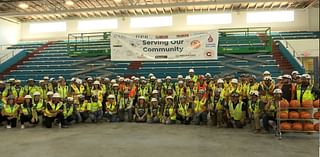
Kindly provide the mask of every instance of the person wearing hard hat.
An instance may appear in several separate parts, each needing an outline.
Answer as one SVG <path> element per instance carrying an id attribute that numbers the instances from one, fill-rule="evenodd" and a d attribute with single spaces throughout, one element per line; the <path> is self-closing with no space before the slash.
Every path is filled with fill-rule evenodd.
<path id="1" fill-rule="evenodd" d="M 84 123 L 88 118 L 89 116 L 87 106 L 88 108 L 88 102 L 89 101 L 85 100 L 85 96 L 81 94 L 79 95 L 78 96 L 78 100 L 79 101 L 75 102 L 75 118 L 76 122 L 80 122 Z"/>
<path id="2" fill-rule="evenodd" d="M 172 87 L 168 87 L 170 88 L 167 88 L 166 92 L 164 96 L 164 97 L 171 96 L 174 98 L 174 102 L 177 102 L 176 95 L 176 94 L 173 88 Z"/>
<path id="3" fill-rule="evenodd" d="M 297 77 L 299 74 L 299 72 L 297 71 L 292 71 L 291 76 L 292 78 L 292 82 L 295 83 L 296 83 Z"/>
<path id="4" fill-rule="evenodd" d="M 181 79 L 180 82 L 179 80 L 176 86 L 175 85 L 175 89 L 177 101 L 178 103 L 181 96 L 186 95 L 186 86 L 185 88 L 184 83 Z"/>
<path id="5" fill-rule="evenodd" d="M 189 69 L 188 74 L 189 72 L 190 79 L 191 79 L 196 83 L 198 81 L 198 77 L 199 76 L 195 75 L 195 73 L 194 69 Z"/>
<path id="6" fill-rule="evenodd" d="M 262 102 L 266 103 L 273 98 L 273 91 L 275 88 L 275 84 L 273 82 L 271 77 L 269 76 L 267 76 L 263 78 L 263 81 L 261 81 L 258 89 L 261 101 L 264 101 Z"/>
<path id="7" fill-rule="evenodd" d="M 197 92 L 197 86 L 195 86 L 195 83 L 193 79 L 190 79 L 188 83 L 186 91 L 187 97 L 190 97 L 193 101 L 196 96 Z"/>
<path id="8" fill-rule="evenodd" d="M 24 98 L 24 102 L 20 107 L 20 115 L 21 129 L 24 129 L 25 127 L 24 123 L 29 122 L 31 124 L 36 124 L 38 122 L 38 118 L 36 109 L 33 105 L 32 103 L 32 99 L 31 95 L 26 95 Z"/>
<path id="9" fill-rule="evenodd" d="M 58 88 L 58 83 L 56 79 L 54 78 L 50 78 L 48 85 L 48 91 L 50 91 L 54 92 L 54 93 L 58 91 L 57 86 Z"/>
<path id="10" fill-rule="evenodd" d="M 76 116 L 75 112 L 76 108 L 75 110 L 74 100 L 73 97 L 69 97 L 68 96 L 67 101 L 64 105 L 63 116 L 64 114 L 64 124 L 67 125 L 71 125 L 71 122 L 74 121 Z"/>
<path id="11" fill-rule="evenodd" d="M 48 102 L 52 103 L 52 97 L 54 93 L 51 91 L 49 91 L 45 94 L 47 95 L 47 99 L 45 100 L 44 101 L 44 107 L 45 105 L 45 104 L 50 103 Z"/>
<path id="12" fill-rule="evenodd" d="M 139 96 L 138 99 L 138 101 L 136 105 L 135 106 L 135 121 L 138 122 L 146 122 L 147 120 L 148 110 L 148 106 L 146 100 L 144 96 Z"/>
<path id="13" fill-rule="evenodd" d="M 236 92 L 237 92 L 239 95 L 241 91 L 241 89 L 239 87 L 238 80 L 234 78 L 232 80 L 231 78 L 230 84 L 226 91 L 225 96 L 226 101 L 228 102 L 230 99 L 230 97 L 231 93 Z M 242 98 L 240 94 L 240 100 Z"/>
<path id="14" fill-rule="evenodd" d="M 320 94 L 319 89 L 315 88 L 317 87 L 313 85 L 311 81 L 311 76 L 308 74 L 303 74 L 301 78 L 301 84 L 299 84 L 297 85 L 295 90 L 294 93 L 295 94 L 294 98 L 296 98 L 296 100 L 300 101 L 300 103 L 301 105 L 303 101 L 308 100 L 314 100 L 318 98 L 319 98 Z"/>
<path id="15" fill-rule="evenodd" d="M 110 92 L 110 94 L 114 95 L 115 99 L 114 97 L 116 103 L 118 104 L 118 102 L 120 99 L 121 95 L 121 91 L 119 89 L 119 84 L 118 83 L 114 83 L 112 86 L 113 88 Z"/>
<path id="16" fill-rule="evenodd" d="M 174 84 L 172 82 L 172 77 L 170 76 L 166 76 L 166 79 L 164 80 L 166 80 L 163 84 L 163 90 L 166 91 L 167 91 L 168 88 L 174 88 Z"/>
<path id="17" fill-rule="evenodd" d="M 97 95 L 93 95 L 91 99 L 91 102 L 89 102 L 88 101 L 87 108 L 89 115 L 90 120 L 94 123 L 95 123 L 102 119 L 103 113 L 102 106 L 103 106 L 101 102 L 99 100 L 98 102 L 98 97 Z"/>
<path id="18" fill-rule="evenodd" d="M 63 102 L 61 101 L 61 97 L 59 93 L 54 93 L 52 97 L 52 102 L 48 102 L 44 111 L 44 124 L 46 128 L 52 128 L 52 124 L 57 118 L 57 121 L 60 129 L 61 128 L 67 128 L 66 124 L 65 126 L 64 123 L 64 117 L 63 113 L 64 109 Z"/>
<path id="19" fill-rule="evenodd" d="M 264 110 L 263 121 L 263 125 L 265 132 L 269 132 L 270 129 L 268 128 L 272 127 L 275 131 L 276 127 L 276 116 L 278 105 L 279 105 L 281 100 L 287 101 L 287 100 L 282 98 L 282 95 L 283 93 L 281 89 L 273 89 L 275 90 L 273 92 L 274 96 L 272 100 L 268 100 L 268 103 L 265 105 Z"/>
<path id="20" fill-rule="evenodd" d="M 108 98 L 107 102 L 105 104 L 105 115 L 107 119 L 108 122 L 119 122 L 118 108 L 119 110 L 118 104 L 115 99 L 115 95 L 111 94 L 106 98 Z"/>
<path id="21" fill-rule="evenodd" d="M 69 87 L 67 85 L 65 80 L 63 79 L 61 79 L 60 84 L 58 86 L 58 92 L 60 95 L 63 102 L 65 102 L 65 101 L 69 94 Z"/>
<path id="22" fill-rule="evenodd" d="M 93 78 L 91 77 L 87 77 L 85 80 L 84 84 L 83 84 L 85 89 L 84 92 L 84 93 L 86 100 L 90 100 L 92 95 L 91 90 L 93 86 Z"/>
<path id="23" fill-rule="evenodd" d="M 138 96 L 142 96 L 146 98 L 145 99 L 147 102 L 150 95 L 151 90 L 150 92 L 149 89 L 146 85 L 146 81 L 145 80 L 141 80 L 141 83 L 139 88 L 138 89 L 138 93 L 137 91 L 138 95 Z"/>
<path id="24" fill-rule="evenodd" d="M 147 118 L 147 122 L 150 123 L 160 123 L 161 119 L 161 106 L 159 104 L 157 99 L 156 98 L 152 98 L 150 104 L 148 113 Z"/>
<path id="25" fill-rule="evenodd" d="M 250 100 L 248 102 L 248 107 L 249 119 L 250 117 L 252 127 L 255 131 L 255 133 L 259 133 L 261 131 L 260 120 L 262 117 L 263 116 L 264 104 L 259 98 L 259 92 L 257 91 L 251 91 L 250 94 Z"/>
<path id="26" fill-rule="evenodd" d="M 119 118 L 120 122 L 126 121 L 131 122 L 132 122 L 133 116 L 133 99 L 129 97 L 129 95 L 130 91 L 126 90 L 126 92 L 125 90 L 123 96 L 121 96 L 119 103 Z"/>
<path id="27" fill-rule="evenodd" d="M 224 106 L 224 100 L 222 96 L 221 98 L 221 94 L 222 90 L 218 88 L 212 93 L 214 94 L 211 94 L 212 90 L 211 88 L 209 91 L 208 97 L 209 96 L 207 100 L 208 110 L 210 114 L 211 121 L 213 126 L 217 126 L 217 128 L 218 128 L 222 127 L 224 121 L 223 118 L 224 109 L 223 104 Z"/>
<path id="28" fill-rule="evenodd" d="M 282 76 L 282 83 L 277 86 L 276 88 L 277 88 L 281 89 L 283 93 L 282 96 L 284 98 L 289 102 L 293 99 L 294 99 L 294 97 L 295 85 L 291 83 L 292 79 L 291 75 L 286 74 Z"/>
<path id="29" fill-rule="evenodd" d="M 177 112 L 177 120 L 181 122 L 181 124 L 184 124 L 189 125 L 191 122 L 193 118 L 193 115 L 192 102 L 188 101 L 186 97 L 187 96 L 181 95 L 179 99 L 179 102 Z"/>
<path id="30" fill-rule="evenodd" d="M 251 75 L 249 78 L 249 82 L 247 88 L 248 88 L 247 91 L 247 95 L 250 101 L 251 98 L 250 93 L 254 91 L 258 91 L 259 87 L 259 83 L 257 83 L 256 78 L 256 76 L 255 75 Z"/>
<path id="31" fill-rule="evenodd" d="M 91 92 L 93 95 L 97 95 L 98 97 L 98 101 L 102 102 L 103 100 L 103 92 L 99 81 L 95 80 L 97 81 L 94 81 L 93 86 L 91 90 Z"/>
<path id="32" fill-rule="evenodd" d="M 202 90 L 206 91 L 207 89 L 207 84 L 205 83 L 204 76 L 203 75 L 199 75 L 198 82 L 196 82 L 197 90 L 198 93 L 201 89 Z"/>
<path id="33" fill-rule="evenodd" d="M 33 105 L 34 106 L 36 110 L 39 115 L 42 115 L 44 108 L 44 102 L 40 97 L 41 93 L 40 95 L 40 92 L 36 91 L 38 92 L 34 92 L 32 101 Z"/>
<path id="34" fill-rule="evenodd" d="M 5 82 L 2 80 L 0 80 L 0 89 L 1 95 L 2 97 L 2 93 L 5 89 Z"/>
<path id="35" fill-rule="evenodd" d="M 39 87 L 38 92 L 40 92 L 40 97 L 42 100 L 46 100 L 46 95 L 48 91 L 47 86 L 45 84 L 44 80 L 40 80 L 39 83 Z"/>
<path id="36" fill-rule="evenodd" d="M 282 84 L 283 77 L 282 76 L 278 76 L 277 79 L 275 86 L 275 88 L 277 88 L 281 86 Z"/>
<path id="37" fill-rule="evenodd" d="M 220 96 L 222 99 L 225 99 L 227 90 L 228 89 L 224 87 L 224 83 L 223 79 L 219 78 L 216 83 L 215 88 L 215 89 L 219 89 L 221 91 Z"/>
<path id="38" fill-rule="evenodd" d="M 194 110 L 194 116 L 195 124 L 198 125 L 202 124 L 206 125 L 207 123 L 207 114 L 208 114 L 207 110 L 207 106 L 206 101 L 207 103 L 207 97 L 205 96 L 205 92 L 204 90 L 200 90 L 195 98 L 193 102 Z"/>
<path id="39" fill-rule="evenodd" d="M 35 85 L 35 83 L 34 79 L 31 78 L 27 80 L 27 84 L 24 88 L 25 92 L 24 90 L 24 94 L 29 95 L 33 95 L 34 93 L 34 92 L 38 91 L 39 87 L 38 89 L 38 86 Z"/>
<path id="40" fill-rule="evenodd" d="M 163 115 L 162 123 L 167 124 L 175 124 L 176 122 L 176 105 L 174 103 L 174 98 L 171 96 L 167 96 L 166 98 L 166 102 L 163 112 L 162 116 Z"/>
<path id="41" fill-rule="evenodd" d="M 246 109 L 247 109 L 245 105 L 240 99 L 240 94 L 235 91 L 233 91 L 230 96 L 231 96 L 229 101 L 227 106 L 226 104 L 225 107 L 226 108 L 228 123 L 227 121 L 228 127 L 238 128 L 242 128 L 243 127 L 245 123 L 246 113 Z"/>
<path id="42" fill-rule="evenodd" d="M 15 91 L 14 93 L 18 94 L 15 96 L 17 99 L 17 103 L 20 104 L 18 103 L 23 103 L 23 98 L 25 94 L 24 93 L 24 89 L 21 85 L 21 80 L 15 80 L 15 85 L 13 90 Z"/>
<path id="43" fill-rule="evenodd" d="M 263 73 L 263 77 L 261 78 L 267 77 L 271 77 L 271 73 L 268 71 L 264 71 Z"/>
<path id="44" fill-rule="evenodd" d="M 14 128 L 16 127 L 17 119 L 19 111 L 19 105 L 15 103 L 15 99 L 13 95 L 11 95 L 7 97 L 7 100 L 2 109 L 2 114 L 4 118 L 7 122 L 7 129 Z"/>
<path id="45" fill-rule="evenodd" d="M 3 99 L 5 99 L 9 96 L 11 95 L 15 97 L 16 98 L 17 98 L 17 94 L 16 92 L 14 82 L 15 84 L 15 80 L 16 79 L 12 78 L 8 80 L 6 84 L 6 86 L 3 92 L 2 91 L 2 95 Z"/>
<path id="46" fill-rule="evenodd" d="M 212 77 L 210 73 L 206 73 L 205 75 L 205 79 L 204 79 L 206 84 L 208 88 L 214 88 L 214 82 Z"/>
<path id="47" fill-rule="evenodd" d="M 74 99 L 75 103 L 78 103 L 78 95 L 80 95 L 84 94 L 85 89 L 83 85 L 82 84 L 82 80 L 78 78 L 75 81 L 71 82 L 71 84 L 69 88 L 70 97 L 71 95 Z"/>
<path id="48" fill-rule="evenodd" d="M 3 101 L 2 97 L 2 93 L 0 90 L 0 127 L 2 123 L 3 120 L 4 122 L 4 116 L 3 118 L 2 112 L 4 105 L 6 101 Z"/>
<path id="49" fill-rule="evenodd" d="M 162 85 L 162 80 L 161 79 L 157 79 L 155 86 L 155 91 L 156 89 L 158 93 L 157 93 L 159 98 L 162 98 L 160 99 L 164 98 L 164 94 L 165 96 L 164 92 L 165 92 Z M 159 101 L 160 103 L 162 102 L 160 101 Z"/>
<path id="50" fill-rule="evenodd" d="M 148 82 L 146 86 L 150 89 L 148 90 L 151 91 L 155 90 L 156 79 L 158 79 L 154 76 L 151 76 L 149 81 Z"/>

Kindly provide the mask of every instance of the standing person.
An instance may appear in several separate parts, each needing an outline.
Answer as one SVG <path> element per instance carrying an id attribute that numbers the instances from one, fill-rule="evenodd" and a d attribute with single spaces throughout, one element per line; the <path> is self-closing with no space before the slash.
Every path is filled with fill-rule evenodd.
<path id="1" fill-rule="evenodd" d="M 177 113 L 177 120 L 181 122 L 181 124 L 184 124 L 189 125 L 191 122 L 193 118 L 193 115 L 192 102 L 187 101 L 187 100 L 186 96 L 182 95 L 181 95 L 179 99 L 179 101 Z"/>
<path id="2" fill-rule="evenodd" d="M 301 78 L 301 84 L 298 84 L 294 93 L 295 94 L 295 98 L 299 101 L 301 105 L 305 100 L 314 100 L 319 97 L 319 89 L 316 88 L 311 82 L 311 76 L 308 74 L 303 74 Z"/>
<path id="3" fill-rule="evenodd" d="M 52 125 L 55 120 L 57 120 L 60 129 L 61 128 L 67 128 L 66 124 L 65 126 L 64 123 L 64 119 L 63 111 L 64 109 L 62 100 L 61 102 L 61 97 L 59 93 L 54 93 L 53 97 L 52 98 L 52 102 L 48 102 L 46 105 L 46 107 L 44 113 L 44 119 L 45 119 L 44 123 L 46 128 L 52 128 Z"/>
<path id="4" fill-rule="evenodd" d="M 176 122 L 176 105 L 174 103 L 174 98 L 171 96 L 167 96 L 166 98 L 166 102 L 165 107 L 163 113 L 163 123 L 166 124 L 175 124 Z"/>
<path id="5" fill-rule="evenodd" d="M 37 92 L 39 88 L 35 85 L 35 83 L 34 79 L 30 78 L 32 79 L 28 79 L 27 84 L 24 88 L 25 91 L 24 92 L 25 95 L 32 95 L 36 92 Z"/>
<path id="6" fill-rule="evenodd" d="M 194 102 L 193 100 L 194 106 L 194 115 L 195 123 L 196 125 L 200 125 L 201 123 L 205 125 L 207 124 L 207 107 L 206 105 L 207 99 L 205 95 L 203 90 L 200 90 L 195 98 Z"/>
<path id="7" fill-rule="evenodd" d="M 7 126 L 6 128 L 8 129 L 17 127 L 16 126 L 17 120 L 19 109 L 19 105 L 15 103 L 15 99 L 13 95 L 11 95 L 7 97 L 7 101 L 4 105 L 2 110 L 2 114 L 5 118 L 7 122 Z"/>
<path id="8" fill-rule="evenodd" d="M 226 106 L 227 112 L 228 123 L 228 127 L 238 128 L 242 128 L 244 126 L 245 122 L 245 116 L 246 108 L 242 101 L 241 101 L 239 97 L 240 97 L 239 93 L 238 93 L 235 91 L 233 91 L 230 96 L 232 97 Z"/>
<path id="9" fill-rule="evenodd" d="M 2 113 L 3 108 L 5 103 L 2 98 L 2 93 L 0 90 L 0 127 L 2 124 L 3 119 L 4 121 L 4 117 Z"/>
<path id="10" fill-rule="evenodd" d="M 150 105 L 148 114 L 147 118 L 148 123 L 160 123 L 161 119 L 161 107 L 158 103 L 158 100 L 156 98 L 152 98 L 151 100 L 151 104 Z"/>
<path id="11" fill-rule="evenodd" d="M 260 120 L 262 117 L 263 116 L 264 104 L 259 98 L 259 92 L 257 91 L 251 91 L 250 96 L 250 100 L 248 102 L 248 107 L 249 119 L 250 117 L 252 127 L 255 131 L 255 133 L 259 133 L 261 131 Z"/>
<path id="12" fill-rule="evenodd" d="M 195 83 L 198 82 L 198 77 L 199 76 L 195 75 L 195 73 L 194 69 L 189 69 L 189 75 L 188 75 L 192 81 L 193 80 Z"/>
<path id="13" fill-rule="evenodd" d="M 273 92 L 275 88 L 275 84 L 273 82 L 271 77 L 269 76 L 265 76 L 263 80 L 260 84 L 258 89 L 261 100 L 262 101 L 265 103 L 266 103 L 273 98 Z"/>
<path id="14" fill-rule="evenodd" d="M 135 107 L 135 121 L 138 122 L 146 122 L 147 120 L 148 108 L 148 104 L 147 106 L 146 100 L 144 96 L 140 96 L 138 99 L 138 101 Z"/>
<path id="15" fill-rule="evenodd" d="M 105 116 L 106 116 L 108 122 L 119 122 L 118 109 L 119 108 L 117 102 L 115 100 L 115 95 L 111 94 L 108 97 L 108 99 L 105 105 L 106 105 L 105 108 L 106 108 L 105 112 Z"/>
<path id="16" fill-rule="evenodd" d="M 38 118 L 36 108 L 32 103 L 32 97 L 30 95 L 26 95 L 24 98 L 24 102 L 25 103 L 21 104 L 20 111 L 20 115 L 21 129 L 24 129 L 25 127 L 25 122 L 29 122 L 31 124 L 36 124 L 38 122 Z"/>
<path id="17" fill-rule="evenodd" d="M 131 122 L 133 118 L 133 108 L 134 110 L 133 103 L 133 99 L 129 97 L 129 95 L 130 91 L 126 90 L 125 92 L 124 90 L 124 95 L 120 98 L 119 105 L 119 120 L 122 121 L 126 121 Z"/>
<path id="18" fill-rule="evenodd" d="M 94 96 L 93 94 L 92 99 L 90 103 L 88 103 L 87 110 L 88 108 L 89 117 L 91 120 L 91 121 L 95 123 L 102 118 L 103 114 L 102 108 L 102 104 L 99 100 L 98 102 L 98 98 L 95 94 Z"/>
<path id="19" fill-rule="evenodd" d="M 98 101 L 102 102 L 103 100 L 103 91 L 101 87 L 100 82 L 96 80 L 95 82 L 94 80 L 93 86 L 91 91 L 92 95 L 97 95 L 98 97 Z"/>
<path id="20" fill-rule="evenodd" d="M 221 89 L 217 88 L 215 90 L 213 95 L 209 94 L 209 96 L 207 102 L 210 115 L 212 123 L 213 126 L 217 126 L 217 128 L 223 127 L 222 126 L 224 121 L 223 118 L 224 109 L 223 104 L 224 106 L 224 100 L 222 96 L 221 98 Z M 209 93 L 213 92 L 212 91 L 211 89 Z"/>
<path id="21" fill-rule="evenodd" d="M 59 85 L 58 86 L 58 92 L 61 97 L 61 99 L 64 103 L 69 94 L 68 91 L 69 93 L 69 88 L 66 83 L 66 81 L 62 78 Z"/>

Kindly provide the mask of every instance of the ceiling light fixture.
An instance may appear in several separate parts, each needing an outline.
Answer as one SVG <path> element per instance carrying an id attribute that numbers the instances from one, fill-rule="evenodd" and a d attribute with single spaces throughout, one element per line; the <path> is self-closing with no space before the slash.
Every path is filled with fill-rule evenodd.
<path id="1" fill-rule="evenodd" d="M 114 0 L 115 2 L 119 3 L 123 0 Z"/>
<path id="2" fill-rule="evenodd" d="M 66 0 L 68 1 L 65 1 L 65 4 L 70 6 L 75 4 L 74 3 L 74 2 L 70 0 Z"/>
<path id="3" fill-rule="evenodd" d="M 23 9 L 25 9 L 29 7 L 26 3 L 20 3 L 18 6 Z"/>

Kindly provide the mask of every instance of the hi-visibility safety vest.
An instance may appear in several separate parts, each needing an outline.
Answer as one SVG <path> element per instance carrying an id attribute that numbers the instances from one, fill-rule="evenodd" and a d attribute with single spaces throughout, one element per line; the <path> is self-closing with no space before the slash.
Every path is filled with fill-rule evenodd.
<path id="1" fill-rule="evenodd" d="M 60 107 L 64 104 L 61 102 L 56 104 L 49 102 L 48 104 L 50 105 L 52 110 L 54 111 L 58 111 L 56 110 L 60 109 Z M 45 110 L 44 115 L 48 117 L 54 117 L 55 115 L 55 113 L 51 113 L 48 108 L 48 106 Z"/>
<path id="2" fill-rule="evenodd" d="M 178 108 L 179 106 L 178 111 L 182 116 L 190 116 L 191 113 L 188 112 L 189 107 L 189 103 L 185 104 L 178 104 Z"/>
<path id="3" fill-rule="evenodd" d="M 66 104 L 65 106 L 64 104 L 64 113 L 63 111 L 64 117 L 65 119 L 73 114 L 74 108 L 74 107 L 72 104 L 68 109 Z"/>
<path id="4" fill-rule="evenodd" d="M 32 106 L 27 107 L 27 105 L 23 104 L 21 104 L 21 110 L 24 115 L 32 115 L 33 108 L 32 107 Z"/>
<path id="5" fill-rule="evenodd" d="M 228 105 L 229 107 L 229 112 L 231 117 L 235 120 L 241 120 L 242 116 L 242 108 L 243 102 L 240 101 L 236 106 L 235 109 L 231 100 Z"/>
<path id="6" fill-rule="evenodd" d="M 17 116 L 18 108 L 19 110 L 19 105 L 16 104 L 12 106 L 7 104 L 8 105 L 4 105 L 2 112 L 4 113 L 1 113 L 5 116 L 11 116 L 9 117 L 13 116 Z"/>
<path id="7" fill-rule="evenodd" d="M 92 112 L 98 111 L 99 108 L 102 108 L 102 103 L 98 101 L 99 102 L 94 102 L 88 103 L 87 109 Z"/>
<path id="8" fill-rule="evenodd" d="M 297 88 L 297 100 L 299 101 L 310 100 L 314 100 L 315 98 L 313 94 L 312 95 L 312 90 L 313 86 L 311 85 L 308 86 L 305 90 L 302 96 L 302 100 L 300 100 L 301 98 L 301 85 L 298 85 Z"/>

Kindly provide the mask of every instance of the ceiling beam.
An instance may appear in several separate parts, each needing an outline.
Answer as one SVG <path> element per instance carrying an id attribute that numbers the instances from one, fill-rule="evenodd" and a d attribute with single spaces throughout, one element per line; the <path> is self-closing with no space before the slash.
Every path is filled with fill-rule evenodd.
<path id="1" fill-rule="evenodd" d="M 103 11 L 114 11 L 119 10 L 140 9 L 149 9 L 169 7 L 171 8 L 178 7 L 199 6 L 215 5 L 222 4 L 232 4 L 235 2 L 231 0 L 221 0 L 217 1 L 209 1 L 189 2 L 180 2 L 174 3 L 154 4 L 139 5 L 129 6 L 119 6 L 113 1 L 112 2 L 118 6 L 113 7 L 90 8 L 70 9 L 65 9 L 57 11 L 50 11 L 34 12 L 30 12 L 16 13 L 18 12 L 0 13 L 1 18 L 2 17 L 19 17 L 23 16 L 44 15 L 48 14 L 67 13 L 75 13 L 82 12 Z M 240 0 L 236 2 L 239 3 L 248 3 L 248 0 Z M 265 2 L 265 0 L 257 0 L 254 2 Z M 275 2 L 283 1 L 284 0 L 271 0 Z"/>

